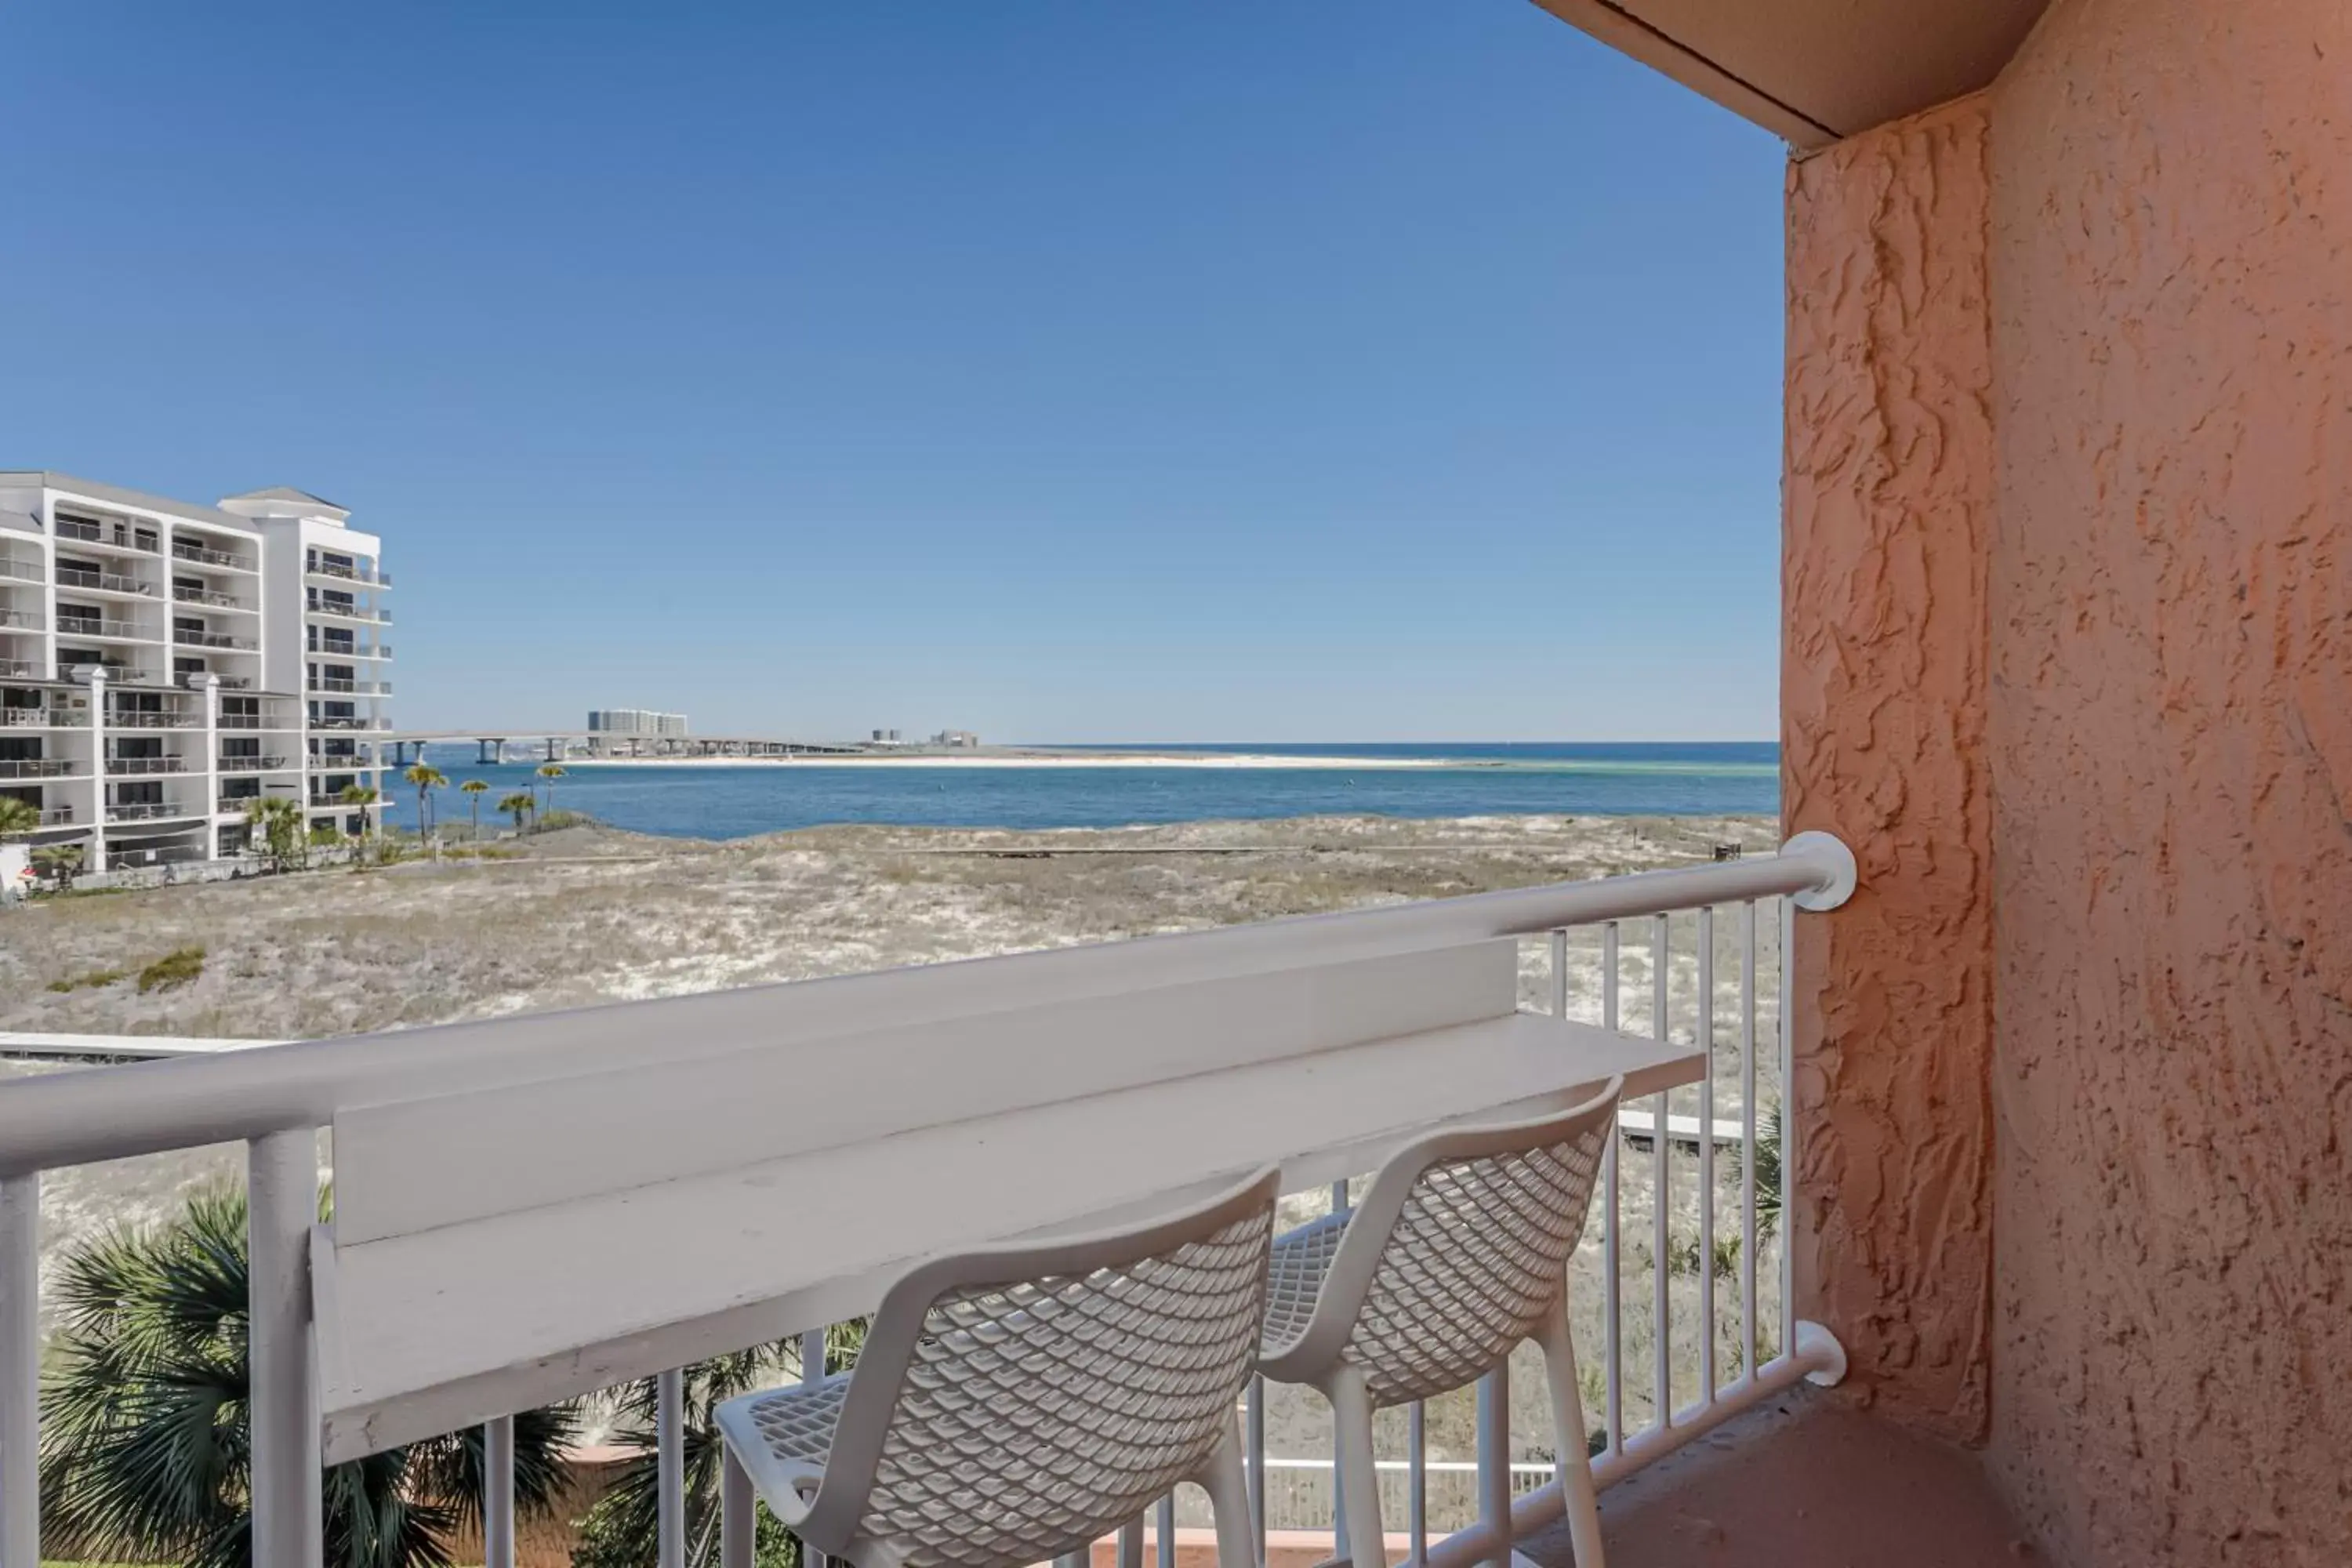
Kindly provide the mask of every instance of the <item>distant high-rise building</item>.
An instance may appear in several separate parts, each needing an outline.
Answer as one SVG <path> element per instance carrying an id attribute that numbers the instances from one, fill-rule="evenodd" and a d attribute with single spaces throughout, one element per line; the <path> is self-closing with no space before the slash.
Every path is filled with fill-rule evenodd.
<path id="1" fill-rule="evenodd" d="M 686 737 L 689 731 L 688 715 L 636 709 L 593 710 L 588 713 L 588 728 L 592 732 L 646 737 Z"/>

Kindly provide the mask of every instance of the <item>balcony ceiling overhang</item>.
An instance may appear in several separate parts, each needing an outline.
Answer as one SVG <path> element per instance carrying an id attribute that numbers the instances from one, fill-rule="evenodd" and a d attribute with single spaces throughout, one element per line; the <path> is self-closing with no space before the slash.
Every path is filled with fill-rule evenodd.
<path id="1" fill-rule="evenodd" d="M 2045 8 L 2048 0 L 1535 0 L 1538 5 L 1587 33 L 1786 139 L 1799 151 L 1811 150 L 1980 89 L 1999 74 Z"/>

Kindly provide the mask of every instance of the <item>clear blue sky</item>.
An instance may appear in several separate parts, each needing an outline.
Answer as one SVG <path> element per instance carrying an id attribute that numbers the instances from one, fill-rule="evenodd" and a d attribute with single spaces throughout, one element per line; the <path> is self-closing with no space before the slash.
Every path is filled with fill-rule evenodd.
<path id="1" fill-rule="evenodd" d="M 0 175 L 15 221 L 0 279 L 12 374 L 0 383 L 0 466 L 47 467 L 194 500 L 281 482 L 334 498 L 384 537 L 395 589 L 402 722 L 574 722 L 592 703 L 685 708 L 706 731 L 971 727 L 1003 740 L 1764 739 L 1776 732 L 1781 146 L 1519 0 L 1102 0 L 761 5 L 89 5 L 47 0 L 0 18 L 12 73 Z"/>

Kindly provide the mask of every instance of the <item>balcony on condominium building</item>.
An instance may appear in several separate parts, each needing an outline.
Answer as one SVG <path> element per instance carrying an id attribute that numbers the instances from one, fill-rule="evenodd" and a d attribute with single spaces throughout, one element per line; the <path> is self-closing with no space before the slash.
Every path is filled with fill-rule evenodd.
<path id="1" fill-rule="evenodd" d="M 192 540 L 174 537 L 171 549 L 171 556 L 175 560 L 205 566 L 257 575 L 260 569 L 257 557 L 236 550 L 223 549 Z"/>
<path id="2" fill-rule="evenodd" d="M 231 651 L 257 651 L 260 645 L 257 638 L 216 632 L 174 627 L 172 640 L 178 645 Z"/>
<path id="3" fill-rule="evenodd" d="M 155 584 L 132 575 L 60 563 L 56 567 L 55 581 L 59 587 L 107 596 L 149 598 L 156 597 L 158 591 Z"/>
<path id="4" fill-rule="evenodd" d="M 154 526 L 117 521 L 102 521 L 60 514 L 55 521 L 56 536 L 82 547 L 105 551 L 126 556 L 156 556 L 162 552 L 160 532 Z"/>

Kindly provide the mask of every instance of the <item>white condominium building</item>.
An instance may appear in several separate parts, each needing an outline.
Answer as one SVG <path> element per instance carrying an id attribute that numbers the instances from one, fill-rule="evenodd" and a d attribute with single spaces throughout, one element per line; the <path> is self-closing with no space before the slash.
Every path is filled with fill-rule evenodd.
<path id="1" fill-rule="evenodd" d="M 44 471 L 0 471 L 0 789 L 39 811 L 32 845 L 79 844 L 85 869 L 224 857 L 247 850 L 250 803 L 267 795 L 299 803 L 311 826 L 360 834 L 383 805 L 377 734 L 389 728 L 390 658 L 380 540 L 347 526 L 347 510 L 295 489 L 277 488 L 228 498 L 210 508 Z"/>

